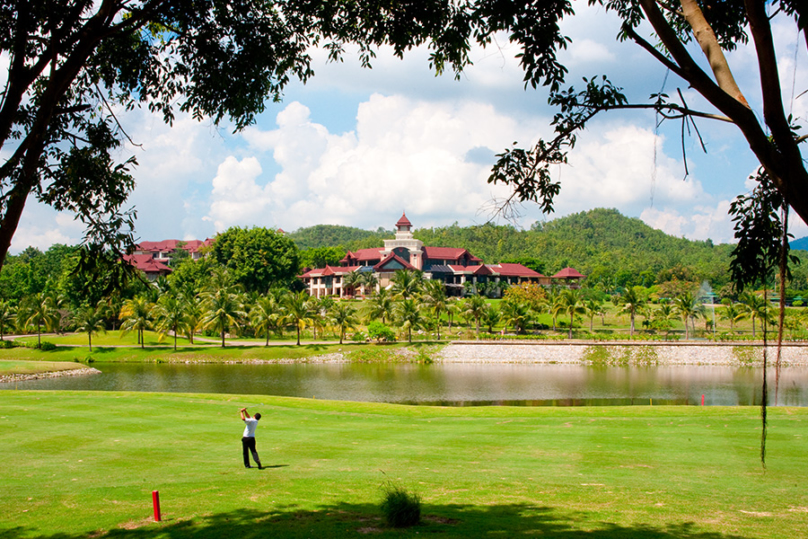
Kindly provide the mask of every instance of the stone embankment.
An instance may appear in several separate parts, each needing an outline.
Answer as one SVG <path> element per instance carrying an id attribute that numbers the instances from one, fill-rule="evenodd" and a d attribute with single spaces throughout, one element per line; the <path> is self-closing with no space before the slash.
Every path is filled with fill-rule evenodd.
<path id="1" fill-rule="evenodd" d="M 78 368 L 58 371 L 29 374 L 18 374 L 4 375 L 0 376 L 0 383 L 18 382 L 22 381 L 71 376 L 79 376 L 95 374 L 99 374 L 102 372 L 94 368 Z"/>
<path id="2" fill-rule="evenodd" d="M 545 343 L 454 342 L 445 347 L 435 360 L 444 363 L 487 363 L 554 364 L 558 363 L 620 365 L 689 365 L 762 366 L 764 357 L 762 344 L 742 344 L 706 343 L 702 344 L 682 343 L 589 343 L 585 342 Z M 784 344 L 782 348 L 781 365 L 785 366 L 808 365 L 808 345 Z M 767 350 L 768 364 L 774 366 L 777 355 L 777 347 L 770 345 Z"/>

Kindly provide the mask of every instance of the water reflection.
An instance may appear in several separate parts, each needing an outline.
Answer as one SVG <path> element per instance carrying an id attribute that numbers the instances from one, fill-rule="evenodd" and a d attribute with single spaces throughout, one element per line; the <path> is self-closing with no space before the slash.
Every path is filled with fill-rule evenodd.
<path id="1" fill-rule="evenodd" d="M 574 406 L 601 405 L 700 404 L 703 394 L 707 405 L 760 405 L 762 369 L 746 367 L 690 366 L 623 367 L 596 367 L 581 365 L 523 365 L 464 364 L 426 365 L 359 364 L 294 364 L 272 365 L 104 364 L 99 366 L 102 375 L 58 378 L 17 383 L 18 389 L 185 392 L 238 394 L 259 394 L 340 400 L 457 406 L 472 405 Z M 776 405 L 808 406 L 808 367 L 790 367 L 782 370 Z M 773 371 L 770 376 L 770 404 L 774 404 Z M 13 384 L 0 384 L 3 389 L 13 389 Z"/>

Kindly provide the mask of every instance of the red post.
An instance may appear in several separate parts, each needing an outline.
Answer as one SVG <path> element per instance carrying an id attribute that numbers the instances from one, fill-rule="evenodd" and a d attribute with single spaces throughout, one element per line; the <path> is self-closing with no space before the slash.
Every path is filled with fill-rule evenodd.
<path id="1" fill-rule="evenodd" d="M 704 394 L 702 394 L 701 399 L 701 405 L 704 406 L 705 399 Z"/>
<path id="2" fill-rule="evenodd" d="M 152 492 L 154 512 L 154 518 L 155 522 L 161 521 L 161 516 L 159 496 L 159 491 L 156 490 Z"/>

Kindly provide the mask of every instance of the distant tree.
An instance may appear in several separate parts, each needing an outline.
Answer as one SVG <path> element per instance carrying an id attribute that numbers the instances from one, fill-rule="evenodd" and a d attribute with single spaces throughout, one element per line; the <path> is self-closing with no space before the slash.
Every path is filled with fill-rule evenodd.
<path id="1" fill-rule="evenodd" d="M 769 306 L 763 297 L 747 290 L 740 294 L 739 299 L 741 307 L 741 316 L 750 318 L 752 323 L 753 340 L 756 336 L 755 328 L 756 324 L 756 320 L 760 320 L 762 325 L 763 320 L 768 321 L 770 314 Z"/>
<path id="2" fill-rule="evenodd" d="M 344 294 L 350 296 L 355 296 L 356 290 L 360 285 L 362 280 L 361 276 L 358 272 L 354 271 L 343 276 L 342 286 Z"/>
<path id="3" fill-rule="evenodd" d="M 185 315 L 185 328 L 191 345 L 194 345 L 194 336 L 197 332 L 202 330 L 203 326 L 204 310 L 202 306 L 202 300 L 195 296 L 183 296 Z"/>
<path id="4" fill-rule="evenodd" d="M 346 250 L 340 246 L 325 246 L 310 248 L 300 251 L 300 263 L 302 268 L 323 268 L 327 265 L 333 266 L 337 266 L 346 254 Z"/>
<path id="5" fill-rule="evenodd" d="M 419 329 L 423 326 L 424 320 L 417 302 L 412 298 L 403 299 L 397 303 L 394 311 L 396 320 L 407 333 L 409 343 L 412 343 L 412 331 Z"/>
<path id="6" fill-rule="evenodd" d="M 3 340 L 7 327 L 14 324 L 16 319 L 16 308 L 7 301 L 4 300 L 0 300 L 0 340 Z"/>
<path id="7" fill-rule="evenodd" d="M 513 328 L 517 335 L 523 333 L 526 328 L 531 316 L 531 310 L 529 306 L 526 302 L 510 298 L 503 301 L 500 305 L 501 320 L 509 326 Z"/>
<path id="8" fill-rule="evenodd" d="M 265 346 L 269 346 L 270 333 L 277 330 L 282 326 L 283 314 L 283 309 L 273 294 L 268 294 L 259 298 L 255 303 L 249 313 L 250 322 L 257 334 L 263 333 L 267 336 Z"/>
<path id="9" fill-rule="evenodd" d="M 560 298 L 564 311 L 568 315 L 570 320 L 569 327 L 569 333 L 568 338 L 572 339 L 572 332 L 574 320 L 574 316 L 577 314 L 585 314 L 586 310 L 585 310 L 583 298 L 579 289 L 565 289 L 561 291 Z"/>
<path id="10" fill-rule="evenodd" d="M 377 294 L 365 302 L 365 316 L 370 321 L 379 319 L 383 324 L 392 319 L 393 315 L 394 305 L 390 292 L 382 287 Z"/>
<path id="11" fill-rule="evenodd" d="M 232 227 L 224 232 L 217 235 L 212 246 L 211 257 L 219 264 L 227 268 L 237 282 L 244 286 L 245 290 L 263 293 L 274 287 L 290 287 L 296 279 L 300 264 L 299 252 L 293 241 L 273 230 L 257 227 L 249 228 Z"/>
<path id="12" fill-rule="evenodd" d="M 685 338 L 689 339 L 690 334 L 689 329 L 689 321 L 694 318 L 699 313 L 698 304 L 698 300 L 693 296 L 692 292 L 688 291 L 673 299 L 674 308 L 673 308 L 683 322 L 685 327 L 686 333 Z"/>
<path id="13" fill-rule="evenodd" d="M 586 301 L 584 305 L 585 312 L 590 321 L 590 332 L 593 332 L 593 323 L 594 317 L 601 315 L 603 311 L 603 307 L 602 302 L 597 300 L 591 299 Z"/>
<path id="14" fill-rule="evenodd" d="M 424 283 L 424 288 L 421 296 L 421 300 L 426 308 L 431 312 L 435 319 L 437 335 L 437 339 L 441 340 L 441 335 L 440 331 L 442 315 L 447 311 L 448 303 L 444 283 L 439 280 L 426 280 Z"/>
<path id="15" fill-rule="evenodd" d="M 495 326 L 500 323 L 501 317 L 500 310 L 496 308 L 489 304 L 482 320 L 483 325 L 488 329 L 488 333 L 493 333 Z"/>
<path id="16" fill-rule="evenodd" d="M 719 317 L 723 320 L 728 320 L 730 323 L 730 331 L 734 333 L 734 324 L 741 314 L 741 310 L 736 303 L 735 303 L 729 298 L 724 298 L 721 302 L 723 308 L 719 312 Z"/>
<path id="17" fill-rule="evenodd" d="M 36 328 L 38 340 L 38 346 L 41 346 L 41 335 L 43 327 L 48 331 L 57 331 L 60 320 L 57 304 L 53 297 L 44 293 L 38 293 L 28 299 L 24 304 L 24 319 L 26 325 L 32 325 Z"/>
<path id="18" fill-rule="evenodd" d="M 396 271 L 392 279 L 392 291 L 394 295 L 405 300 L 413 297 L 420 291 L 423 284 L 423 275 L 421 271 L 403 269 Z"/>
<path id="19" fill-rule="evenodd" d="M 74 316 L 73 320 L 77 332 L 87 333 L 88 337 L 88 343 L 90 352 L 92 352 L 92 335 L 105 331 L 104 314 L 107 306 L 102 302 L 95 306 L 86 305 L 78 309 Z"/>
<path id="20" fill-rule="evenodd" d="M 204 328 L 213 330 L 220 334 L 222 347 L 226 347 L 226 334 L 234 329 L 238 329 L 247 318 L 247 314 L 244 309 L 244 304 L 240 295 L 227 288 L 220 288 L 216 290 L 208 290 L 200 294 L 201 304 L 204 313 L 201 322 Z"/>
<path id="21" fill-rule="evenodd" d="M 361 274 L 360 284 L 361 282 L 363 296 L 373 296 L 376 292 L 376 288 L 378 284 L 378 279 L 373 272 L 365 272 Z"/>
<path id="22" fill-rule="evenodd" d="M 476 332 L 476 337 L 479 341 L 480 331 L 480 324 L 481 320 L 485 314 L 487 304 L 484 298 L 480 296 L 472 296 L 464 301 L 462 308 L 463 315 L 467 318 L 475 320 Z"/>
<path id="23" fill-rule="evenodd" d="M 306 322 L 310 321 L 311 311 L 309 305 L 310 298 L 306 293 L 301 291 L 296 293 L 290 292 L 284 296 L 284 304 L 287 320 L 295 327 L 297 338 L 296 344 L 300 346 L 300 335 L 301 331 L 305 326 Z"/>
<path id="24" fill-rule="evenodd" d="M 339 329 L 339 341 L 342 345 L 346 330 L 356 327 L 358 323 L 355 310 L 351 305 L 343 302 L 338 302 L 333 305 L 329 312 L 330 317 L 333 323 Z"/>
<path id="25" fill-rule="evenodd" d="M 121 317 L 123 321 L 121 328 L 124 335 L 131 331 L 136 331 L 138 336 L 138 344 L 145 349 L 144 331 L 152 328 L 152 314 L 153 304 L 146 298 L 142 296 L 140 296 L 124 301 L 121 311 Z"/>
<path id="26" fill-rule="evenodd" d="M 163 335 L 169 332 L 173 334 L 174 348 L 175 352 L 177 348 L 177 339 L 179 334 L 186 329 L 187 317 L 187 303 L 176 296 L 170 294 L 166 294 L 161 297 L 156 304 L 153 313 L 158 331 Z"/>
<path id="27" fill-rule="evenodd" d="M 623 311 L 628 313 L 630 317 L 630 335 L 633 339 L 635 328 L 635 316 L 646 304 L 648 302 L 644 287 L 636 286 L 635 287 L 627 288 L 621 296 L 619 301 Z"/>

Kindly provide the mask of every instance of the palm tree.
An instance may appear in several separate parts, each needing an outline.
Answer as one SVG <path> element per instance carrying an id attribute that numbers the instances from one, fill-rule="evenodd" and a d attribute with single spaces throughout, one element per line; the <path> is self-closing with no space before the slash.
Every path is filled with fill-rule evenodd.
<path id="1" fill-rule="evenodd" d="M 367 301 L 366 306 L 366 316 L 370 321 L 380 319 L 383 324 L 393 316 L 394 304 L 389 292 L 390 291 L 382 287 L 374 297 Z"/>
<path id="2" fill-rule="evenodd" d="M 524 330 L 530 318 L 530 306 L 525 302 L 519 301 L 512 299 L 507 299 L 502 302 L 500 311 L 502 321 L 514 328 L 518 336 Z"/>
<path id="3" fill-rule="evenodd" d="M 412 329 L 419 329 L 423 323 L 423 318 L 416 302 L 413 298 L 401 300 L 396 306 L 396 319 L 400 322 L 402 327 L 407 330 L 408 338 L 408 342 L 412 344 Z"/>
<path id="4" fill-rule="evenodd" d="M 742 312 L 738 305 L 729 298 L 724 298 L 721 302 L 724 308 L 719 313 L 719 317 L 723 320 L 728 320 L 730 323 L 730 331 L 734 333 L 734 322 L 741 316 Z"/>
<path id="5" fill-rule="evenodd" d="M 342 288 L 345 295 L 354 296 L 356 289 L 361 283 L 362 275 L 355 271 L 347 274 L 343 277 Z"/>
<path id="6" fill-rule="evenodd" d="M 310 311 L 310 319 L 313 331 L 313 339 L 317 340 L 317 328 L 324 328 L 328 321 L 328 311 L 334 306 L 335 302 L 333 298 L 329 297 L 324 297 L 319 299 L 311 297 L 308 303 Z"/>
<path id="7" fill-rule="evenodd" d="M 499 324 L 501 319 L 501 315 L 500 311 L 489 304 L 482 321 L 483 321 L 484 326 L 488 329 L 488 333 L 493 333 L 495 325 Z"/>
<path id="8" fill-rule="evenodd" d="M 89 349 L 92 353 L 92 335 L 101 332 L 105 332 L 104 314 L 106 309 L 106 305 L 102 299 L 95 307 L 86 305 L 78 309 L 74 317 L 75 326 L 77 331 L 88 333 L 88 338 Z"/>
<path id="9" fill-rule="evenodd" d="M 739 300 L 741 304 L 742 318 L 747 317 L 751 318 L 753 333 L 753 340 L 756 336 L 755 329 L 755 323 L 756 319 L 761 319 L 761 327 L 763 321 L 768 320 L 770 312 L 766 301 L 763 297 L 748 291 L 746 291 L 739 296 Z"/>
<path id="10" fill-rule="evenodd" d="M 0 301 L 0 340 L 3 340 L 4 335 L 6 326 L 11 325 L 15 322 L 16 318 L 16 309 L 7 301 Z"/>
<path id="11" fill-rule="evenodd" d="M 154 305 L 141 295 L 125 301 L 121 310 L 121 317 L 123 321 L 121 328 L 123 334 L 133 331 L 137 331 L 138 337 L 138 343 L 145 349 L 144 331 L 152 328 L 151 312 Z"/>
<path id="12" fill-rule="evenodd" d="M 163 336 L 170 331 L 174 334 L 174 349 L 176 352 L 178 334 L 186 328 L 186 303 L 173 295 L 164 295 L 158 301 L 153 311 L 153 315 L 158 329 Z"/>
<path id="13" fill-rule="evenodd" d="M 305 327 L 305 323 L 310 319 L 309 297 L 306 292 L 302 291 L 297 293 L 288 293 L 284 298 L 284 305 L 287 315 L 287 319 L 295 325 L 297 336 L 297 345 L 300 345 L 300 334 L 302 327 Z"/>
<path id="14" fill-rule="evenodd" d="M 689 339 L 689 326 L 688 321 L 696 316 L 699 312 L 696 298 L 694 298 L 692 292 L 686 292 L 681 295 L 674 298 L 674 310 L 682 320 L 685 326 L 686 334 L 686 339 Z"/>
<path id="15" fill-rule="evenodd" d="M 56 306 L 52 297 L 43 293 L 38 293 L 31 297 L 27 303 L 25 311 L 25 325 L 35 325 L 37 330 L 38 342 L 38 346 L 41 346 L 41 336 L 43 325 L 47 331 L 54 331 L 58 326 L 60 319 L 60 314 L 57 310 Z"/>
<path id="16" fill-rule="evenodd" d="M 186 296 L 183 298 L 185 314 L 185 323 L 184 327 L 187 332 L 190 344 L 194 345 L 194 335 L 203 328 L 202 321 L 204 314 L 200 298 L 193 296 Z"/>
<path id="17" fill-rule="evenodd" d="M 424 290 L 422 294 L 421 299 L 425 306 L 430 309 L 436 320 L 437 338 L 441 339 L 440 329 L 442 314 L 446 311 L 448 306 L 444 283 L 439 280 L 428 280 L 424 282 Z"/>
<path id="18" fill-rule="evenodd" d="M 485 314 L 485 311 L 487 304 L 485 300 L 482 296 L 476 295 L 465 300 L 463 304 L 463 316 L 469 319 L 474 319 L 476 326 L 476 337 L 479 341 L 480 327 L 480 321 Z"/>
<path id="19" fill-rule="evenodd" d="M 667 342 L 671 325 L 670 320 L 674 318 L 676 315 L 672 306 L 669 301 L 661 302 L 660 307 L 653 314 L 653 318 L 659 321 L 659 327 L 664 328 L 665 332 L 665 339 Z"/>
<path id="20" fill-rule="evenodd" d="M 354 328 L 358 323 L 355 310 L 350 304 L 339 302 L 332 306 L 330 313 L 331 320 L 339 329 L 340 341 L 339 339 L 340 344 L 343 344 L 344 337 L 347 329 Z"/>
<path id="21" fill-rule="evenodd" d="M 254 330 L 258 333 L 262 332 L 266 334 L 266 341 L 265 346 L 269 345 L 270 332 L 277 330 L 281 323 L 283 316 L 283 310 L 275 296 L 270 293 L 265 296 L 259 297 L 255 303 L 249 314 L 250 322 Z"/>
<path id="22" fill-rule="evenodd" d="M 630 316 L 630 337 L 633 338 L 635 327 L 635 316 L 647 302 L 647 299 L 644 294 L 642 287 L 635 286 L 626 289 L 620 299 L 620 303 L 624 312 L 628 312 Z"/>
<path id="23" fill-rule="evenodd" d="M 372 296 L 375 294 L 378 283 L 378 279 L 373 272 L 366 272 L 362 274 L 360 282 L 362 286 L 363 292 L 363 296 L 368 295 Z"/>
<path id="24" fill-rule="evenodd" d="M 392 279 L 393 284 L 392 291 L 395 295 L 403 299 L 409 299 L 419 292 L 423 281 L 423 275 L 421 271 L 407 270 L 397 270 Z"/>
<path id="25" fill-rule="evenodd" d="M 591 299 L 585 303 L 584 307 L 586 315 L 590 321 L 590 333 L 594 332 L 593 331 L 593 323 L 594 317 L 600 315 L 603 311 L 603 307 L 601 302 L 597 300 Z"/>
<path id="26" fill-rule="evenodd" d="M 242 323 L 247 317 L 241 297 L 236 293 L 225 288 L 214 291 L 207 291 L 200 294 L 201 304 L 204 313 L 201 322 L 204 327 L 220 333 L 223 349 L 226 345 L 226 334 L 232 329 L 238 329 Z"/>
<path id="27" fill-rule="evenodd" d="M 568 338 L 572 339 L 572 334 L 574 319 L 575 314 L 584 314 L 586 311 L 583 303 L 583 299 L 580 290 L 574 289 L 564 289 L 560 295 L 560 300 L 565 312 L 570 318 Z"/>

